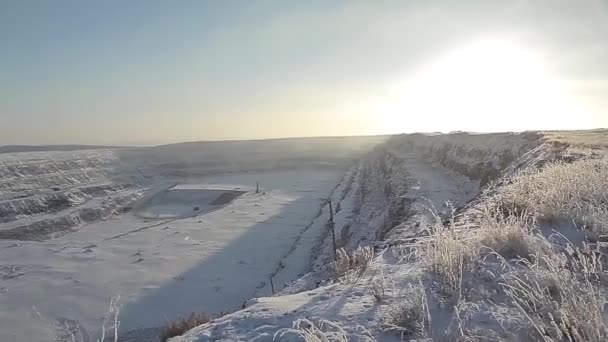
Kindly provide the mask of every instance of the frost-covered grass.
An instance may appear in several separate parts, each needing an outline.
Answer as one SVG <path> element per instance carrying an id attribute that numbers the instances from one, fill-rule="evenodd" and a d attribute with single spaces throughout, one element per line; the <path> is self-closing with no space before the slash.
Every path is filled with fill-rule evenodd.
<path id="1" fill-rule="evenodd" d="M 453 222 L 448 227 L 444 226 L 441 222 L 437 222 L 433 228 L 431 237 L 424 247 L 423 257 L 425 262 L 431 271 L 445 287 L 448 292 L 453 293 L 459 291 L 461 285 L 463 273 L 470 268 L 471 262 L 477 257 L 478 251 L 478 247 L 471 243 L 469 237 L 462 232 L 454 229 Z"/>
<path id="2" fill-rule="evenodd" d="M 605 282 L 605 276 L 601 258 L 599 254 L 586 248 L 579 250 L 569 247 L 565 251 L 548 255 L 532 261 L 522 260 L 519 266 L 503 276 L 501 283 L 512 304 L 522 312 L 532 327 L 532 335 L 536 340 L 553 341 L 606 341 L 608 337 L 608 325 L 604 318 L 606 301 Z"/>
<path id="3" fill-rule="evenodd" d="M 359 246 L 358 248 L 351 252 L 346 251 L 343 247 L 336 251 L 336 260 L 334 264 L 335 279 L 344 279 L 348 281 L 354 280 L 361 276 L 362 274 L 367 268 L 374 255 L 373 248 L 368 246 L 364 247 Z"/>
<path id="4" fill-rule="evenodd" d="M 526 213 L 505 215 L 501 210 L 495 211 L 487 211 L 479 219 L 479 229 L 474 240 L 475 248 L 480 248 L 482 256 L 491 253 L 495 253 L 508 260 L 520 258 L 524 258 L 528 259 L 544 255 L 549 252 L 549 247 L 546 240 L 539 235 L 539 231 L 535 227 L 534 218 Z"/>
<path id="5" fill-rule="evenodd" d="M 498 210 L 488 210 L 477 216 L 476 227 L 468 229 L 457 226 L 453 218 L 446 226 L 438 220 L 430 230 L 431 234 L 424 246 L 421 256 L 430 271 L 443 286 L 443 288 L 447 293 L 456 294 L 460 293 L 464 274 L 471 271 L 488 255 L 495 254 L 505 259 L 530 258 L 546 254 L 549 248 L 545 239 L 539 236 L 533 225 L 533 219 L 527 215 L 506 215 Z"/>
<path id="6" fill-rule="evenodd" d="M 503 201 L 511 208 L 527 211 L 542 219 L 549 220 L 565 219 L 590 228 L 601 234 L 608 231 L 608 161 L 602 160 L 581 160 L 569 164 L 560 162 L 550 164 L 542 169 L 520 174 L 514 177 L 511 184 L 505 189 Z"/>
<path id="7" fill-rule="evenodd" d="M 401 337 L 401 339 L 410 339 L 414 337 L 419 338 L 427 338 L 427 331 L 429 330 L 431 322 L 425 291 L 422 285 L 417 285 L 410 288 L 405 291 L 405 296 L 396 304 L 389 308 L 384 324 L 385 330 L 397 332 Z"/>
<path id="8" fill-rule="evenodd" d="M 548 253 L 548 241 L 540 237 L 535 220 L 563 220 L 572 221 L 596 229 L 600 234 L 608 230 L 608 162 L 595 160 L 582 160 L 571 164 L 559 163 L 550 164 L 541 170 L 519 174 L 512 179 L 512 183 L 504 188 L 494 208 L 485 209 L 469 223 L 476 228 L 468 229 L 457 228 L 453 221 L 447 226 L 438 221 L 430 230 L 432 239 L 427 243 L 425 256 L 432 271 L 451 287 L 457 285 L 461 269 L 466 269 L 471 260 L 493 252 L 499 254 L 505 259 L 528 258 Z"/>
<path id="9" fill-rule="evenodd" d="M 278 341 L 285 341 L 290 335 L 300 337 L 300 341 L 309 342 L 348 342 L 349 340 L 347 332 L 342 327 L 339 323 L 325 320 L 322 320 L 315 324 L 313 321 L 306 319 L 299 319 L 295 321 L 294 320 L 292 328 L 286 328 L 278 330 L 275 334 L 273 340 Z M 360 336 L 362 341 L 373 342 L 377 341 L 361 326 L 364 335 Z"/>
<path id="10" fill-rule="evenodd" d="M 553 220 L 573 221 L 580 228 L 591 228 L 595 233 L 594 238 L 608 231 L 608 162 L 599 160 L 582 160 L 571 163 L 552 163 L 541 169 L 516 175 L 492 198 L 484 198 L 481 205 L 485 209 L 476 211 L 474 216 L 461 215 L 459 225 L 452 220 L 447 226 L 438 221 L 430 230 L 429 240 L 423 245 L 421 255 L 430 273 L 446 292 L 458 296 L 458 302 L 472 298 L 475 310 L 467 312 L 470 317 L 484 306 L 502 327 L 504 320 L 515 326 L 518 332 L 514 333 L 505 329 L 504 340 L 522 338 L 544 341 L 604 341 L 608 339 L 608 328 L 604 308 L 607 302 L 608 276 L 604 270 L 606 262 L 601 246 L 587 242 L 567 242 L 565 246 L 553 244 L 547 237 L 542 235 L 538 222 Z M 516 310 L 522 316 L 499 319 L 501 312 Z M 455 308 L 454 314 L 461 312 Z"/>
<path id="11" fill-rule="evenodd" d="M 370 278 L 370 282 L 371 286 L 370 290 L 376 302 L 381 302 L 388 296 L 390 281 L 385 276 L 381 269 L 378 276 Z M 394 283 L 392 283 L 393 291 L 394 293 Z"/>

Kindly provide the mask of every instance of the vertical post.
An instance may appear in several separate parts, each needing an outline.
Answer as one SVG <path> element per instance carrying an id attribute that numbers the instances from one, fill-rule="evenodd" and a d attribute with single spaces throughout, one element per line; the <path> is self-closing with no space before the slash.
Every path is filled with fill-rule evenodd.
<path id="1" fill-rule="evenodd" d="M 270 279 L 271 291 L 274 296 L 275 291 L 274 289 L 273 278 L 271 274 Z"/>
<path id="2" fill-rule="evenodd" d="M 336 241 L 335 230 L 334 228 L 335 226 L 333 218 L 333 209 L 331 200 L 328 199 L 330 215 L 329 226 L 331 230 L 332 236 L 334 254 L 334 258 L 336 262 L 337 260 L 337 250 Z"/>
<path id="3" fill-rule="evenodd" d="M 260 182 L 256 181 L 256 193 L 259 193 L 259 183 Z"/>
<path id="4" fill-rule="evenodd" d="M 331 229 L 333 242 L 334 258 L 336 262 L 337 260 L 337 251 L 336 240 L 334 227 L 334 223 L 332 222 L 329 223 Z"/>

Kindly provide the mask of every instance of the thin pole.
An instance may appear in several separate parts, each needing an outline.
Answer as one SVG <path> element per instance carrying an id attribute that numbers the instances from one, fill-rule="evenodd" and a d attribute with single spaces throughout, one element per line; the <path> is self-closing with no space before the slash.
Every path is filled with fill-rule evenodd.
<path id="1" fill-rule="evenodd" d="M 271 275 L 270 277 L 270 282 L 272 294 L 274 295 L 275 291 L 274 288 L 273 279 Z"/>
<path id="2" fill-rule="evenodd" d="M 336 262 L 337 260 L 337 247 L 336 245 L 335 226 L 333 218 L 333 209 L 331 200 L 328 200 L 329 205 L 330 217 L 329 224 L 332 234 L 333 247 L 334 253 L 334 258 Z"/>
<path id="3" fill-rule="evenodd" d="M 334 227 L 334 223 L 332 222 L 329 223 L 331 229 L 333 242 L 334 256 L 335 261 L 337 261 L 337 253 L 336 240 Z"/>

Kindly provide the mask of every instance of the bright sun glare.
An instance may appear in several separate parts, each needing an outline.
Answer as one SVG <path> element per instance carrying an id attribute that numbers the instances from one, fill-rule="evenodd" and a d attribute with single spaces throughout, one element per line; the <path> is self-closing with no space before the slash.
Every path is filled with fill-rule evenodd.
<path id="1" fill-rule="evenodd" d="M 577 105 L 573 98 L 567 94 L 561 83 L 552 75 L 545 62 L 531 50 L 519 47 L 509 41 L 497 40 L 483 40 L 454 51 L 442 58 L 418 70 L 413 77 L 392 87 L 387 98 L 383 99 L 374 111 L 384 118 L 385 130 L 389 133 L 407 130 L 424 131 L 448 131 L 457 130 L 480 131 L 501 131 L 535 129 L 562 129 L 577 128 L 572 123 L 573 114 L 578 118 L 578 125 L 584 126 L 591 119 L 582 106 Z"/>

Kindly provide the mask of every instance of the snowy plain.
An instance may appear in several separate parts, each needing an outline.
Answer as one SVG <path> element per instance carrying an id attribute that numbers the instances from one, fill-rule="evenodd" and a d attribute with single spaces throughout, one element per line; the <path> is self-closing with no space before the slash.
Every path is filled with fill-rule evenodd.
<path id="1" fill-rule="evenodd" d="M 263 141 L 250 147 L 253 152 L 264 149 L 264 160 L 258 161 L 260 154 L 251 153 L 249 158 L 230 149 L 214 164 L 205 153 L 188 151 L 181 154 L 179 165 L 167 165 L 162 150 L 110 150 L 12 153 L 0 155 L 0 194 L 7 209 L 0 224 L 0 286 L 0 341 L 69 341 L 72 336 L 84 341 L 96 341 L 112 298 L 121 297 L 120 331 L 125 333 L 162 326 L 169 320 L 197 311 L 214 313 L 239 309 L 249 298 L 273 294 L 269 276 L 282 269 L 275 291 L 305 273 L 321 224 L 313 224 L 326 204 L 326 200 L 356 156 L 371 148 L 376 141 L 328 151 L 324 144 L 308 148 L 306 142 L 297 142 L 298 150 L 286 149 L 266 148 Z M 283 270 L 280 262 L 294 250 L 294 243 L 302 257 L 290 262 L 288 271 Z M 104 191 L 78 193 L 79 188 L 91 188 L 102 184 Z M 113 201 L 119 195 L 128 195 L 129 200 Z M 316 152 L 316 148 L 323 148 L 328 157 Z M 214 165 L 210 173 L 206 165 Z M 124 154 L 138 158 L 125 158 Z"/>

